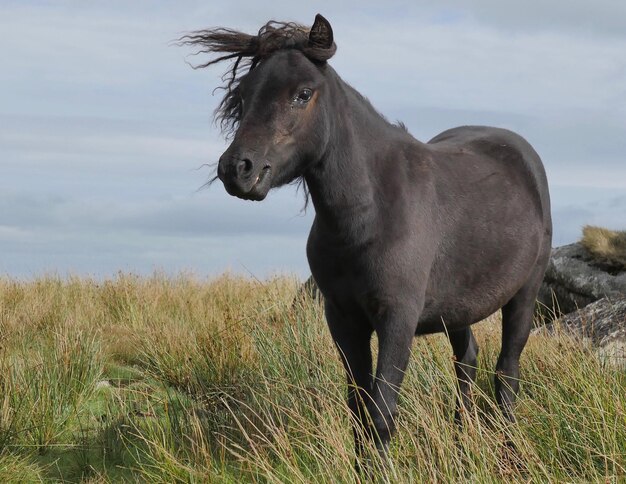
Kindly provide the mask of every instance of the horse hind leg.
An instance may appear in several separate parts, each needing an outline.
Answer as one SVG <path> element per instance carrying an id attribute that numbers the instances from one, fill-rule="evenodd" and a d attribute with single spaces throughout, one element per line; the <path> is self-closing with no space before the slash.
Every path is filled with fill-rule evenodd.
<path id="1" fill-rule="evenodd" d="M 519 362 L 521 354 L 527 342 L 531 330 L 536 298 L 543 276 L 543 271 L 538 268 L 534 274 L 516 294 L 502 309 L 502 348 L 496 365 L 495 384 L 497 402 L 507 420 L 514 422 L 513 408 L 519 389 Z"/>
<path id="2" fill-rule="evenodd" d="M 448 332 L 448 336 L 453 349 L 454 359 L 454 367 L 458 384 L 459 395 L 457 399 L 455 414 L 455 422 L 460 425 L 462 413 L 470 409 L 472 404 L 471 395 L 471 387 L 476 377 L 478 346 L 472 332 L 470 326 L 460 330 Z"/>

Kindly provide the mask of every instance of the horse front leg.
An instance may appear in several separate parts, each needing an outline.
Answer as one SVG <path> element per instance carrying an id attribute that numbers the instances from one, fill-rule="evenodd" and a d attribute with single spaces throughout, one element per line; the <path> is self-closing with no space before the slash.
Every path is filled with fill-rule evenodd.
<path id="1" fill-rule="evenodd" d="M 334 305 L 326 300 L 326 317 L 329 328 L 347 374 L 348 392 L 348 405 L 352 415 L 354 440 L 356 457 L 355 466 L 359 472 L 364 452 L 363 436 L 369 436 L 368 419 L 366 404 L 371 399 L 372 383 L 372 358 L 370 342 L 373 330 L 362 318 L 351 317 L 341 313 Z"/>
<path id="2" fill-rule="evenodd" d="M 397 414 L 397 403 L 401 384 L 403 380 L 410 356 L 412 343 L 416 330 L 419 312 L 408 308 L 400 311 L 396 310 L 382 320 L 376 329 L 379 345 L 376 373 L 372 393 L 372 399 L 367 403 L 375 433 L 376 445 L 382 457 L 386 457 L 390 440 L 395 432 L 395 421 Z"/>

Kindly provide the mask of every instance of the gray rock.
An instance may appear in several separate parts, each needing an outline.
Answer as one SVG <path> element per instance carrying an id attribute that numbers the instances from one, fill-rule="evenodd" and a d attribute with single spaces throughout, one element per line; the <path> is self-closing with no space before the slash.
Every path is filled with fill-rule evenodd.
<path id="1" fill-rule="evenodd" d="M 292 306 L 299 304 L 306 298 L 310 298 L 311 299 L 319 302 L 323 301 L 323 296 L 316 283 L 312 275 L 300 286 L 292 304 Z"/>
<path id="2" fill-rule="evenodd" d="M 107 380 L 103 380 L 96 382 L 95 387 L 96 390 L 98 390 L 102 388 L 108 388 L 112 386 L 110 382 Z"/>
<path id="3" fill-rule="evenodd" d="M 572 312 L 604 297 L 618 297 L 626 295 L 626 271 L 620 271 L 616 269 L 594 261 L 589 253 L 579 243 L 575 243 L 553 249 L 551 259 L 548 265 L 542 286 L 537 300 L 543 308 L 542 314 L 546 315 L 553 314 L 557 317 Z"/>
<path id="4" fill-rule="evenodd" d="M 581 309 L 561 317 L 556 321 L 536 330 L 535 333 L 554 334 L 557 328 L 580 339 L 591 346 L 603 360 L 621 366 L 626 365 L 626 296 L 620 296 L 601 299 L 592 303 Z"/>

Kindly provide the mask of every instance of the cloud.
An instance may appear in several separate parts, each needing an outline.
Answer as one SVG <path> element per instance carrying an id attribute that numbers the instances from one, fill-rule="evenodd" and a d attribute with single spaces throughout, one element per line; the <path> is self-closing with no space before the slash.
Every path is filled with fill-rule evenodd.
<path id="1" fill-rule="evenodd" d="M 10 195 L 0 195 L 0 213 L 3 213 L 0 234 L 33 234 L 39 231 L 57 231 L 64 234 L 71 232 L 77 233 L 108 234 L 117 232 L 132 233 L 144 236 L 174 237 L 255 235 L 264 236 L 292 236 L 305 234 L 312 222 L 313 211 L 305 212 L 301 210 L 304 204 L 303 196 L 297 196 L 290 190 L 272 191 L 264 204 L 238 201 L 224 196 L 221 186 L 211 193 L 200 192 L 192 196 L 160 199 L 117 200 L 112 197 L 101 198 L 91 197 L 71 198 L 16 194 Z"/>
<path id="2" fill-rule="evenodd" d="M 61 236 L 57 232 L 55 236 L 27 242 L 6 240 L 2 241 L 3 256 L 0 260 L 0 274 L 9 274 L 15 277 L 33 277 L 43 273 L 70 274 L 86 274 L 98 277 L 110 277 L 120 270 L 144 274 L 160 271 L 175 274 L 181 271 L 189 271 L 199 275 L 218 274 L 226 271 L 263 278 L 276 273 L 288 273 L 306 277 L 308 270 L 302 260 L 305 247 L 304 238 L 285 236 L 257 237 L 248 236 L 187 238 L 171 236 L 164 238 L 133 236 L 122 233 L 113 233 L 105 237 L 94 237 L 89 233 L 74 233 Z"/>
<path id="3" fill-rule="evenodd" d="M 617 230 L 626 230 L 624 223 L 626 219 L 626 191 L 622 189 L 608 188 L 602 189 L 576 186 L 570 187 L 562 186 L 552 189 L 553 223 L 555 228 L 553 241 L 553 245 L 557 246 L 573 242 L 581 238 L 583 225 L 595 225 Z"/>
<path id="4" fill-rule="evenodd" d="M 303 276 L 307 273 L 305 257 L 305 241 L 312 214 L 298 214 L 303 199 L 294 197 L 287 191 L 270 194 L 267 204 L 227 207 L 229 199 L 215 195 L 171 200 L 130 202 L 109 200 L 48 198 L 19 195 L 0 197 L 0 211 L 3 215 L 0 227 L 0 244 L 2 248 L 0 271 L 22 277 L 28 277 L 42 272 L 85 273 L 100 276 L 110 275 L 119 269 L 146 274 L 159 269 L 173 274 L 180 270 L 189 270 L 201 274 L 215 274 L 228 270 L 263 277 L 276 272 L 294 272 Z M 213 198 L 217 206 L 209 205 L 207 198 Z"/>
<path id="5" fill-rule="evenodd" d="M 601 0 L 593 3 L 593 8 L 584 0 L 569 0 L 566 5 L 556 2 L 549 2 L 538 0 L 531 0 L 521 3 L 502 2 L 495 0 L 481 0 L 472 2 L 471 6 L 460 0 L 442 2 L 463 13 L 465 18 L 471 19 L 479 25 L 485 25 L 511 33 L 526 32 L 533 33 L 545 31 L 555 31 L 566 32 L 579 37 L 597 37 L 622 38 L 626 37 L 626 4 L 609 0 Z"/>
<path id="6" fill-rule="evenodd" d="M 159 267 L 172 271 L 185 267 L 212 274 L 230 267 L 266 274 L 276 267 L 306 273 L 305 243 L 314 208 L 301 217 L 302 196 L 296 196 L 292 187 L 273 192 L 267 201 L 257 205 L 228 197 L 219 183 L 208 190 L 197 191 L 213 172 L 200 165 L 217 161 L 226 144 L 210 121 L 221 93 L 212 94 L 224 66 L 194 72 L 184 63 L 189 51 L 167 44 L 187 30 L 222 25 L 254 33 L 269 18 L 311 22 L 318 10 L 332 21 L 339 49 L 331 65 L 390 119 L 403 119 L 416 137 L 425 141 L 444 129 L 461 124 L 493 124 L 518 131 L 534 145 L 544 160 L 552 187 L 556 244 L 578 239 L 581 224 L 597 223 L 623 229 L 626 183 L 626 59 L 626 4 L 605 0 L 593 3 L 574 0 L 566 5 L 536 0 L 517 4 L 492 0 L 429 2 L 318 2 L 314 5 L 282 0 L 269 4 L 249 1 L 229 2 L 114 0 L 106 3 L 51 3 L 7 1 L 0 8 L 0 57 L 0 89 L 5 93 L 0 112 L 0 271 L 18 275 L 53 269 L 110 274 L 119 268 L 146 271 Z"/>

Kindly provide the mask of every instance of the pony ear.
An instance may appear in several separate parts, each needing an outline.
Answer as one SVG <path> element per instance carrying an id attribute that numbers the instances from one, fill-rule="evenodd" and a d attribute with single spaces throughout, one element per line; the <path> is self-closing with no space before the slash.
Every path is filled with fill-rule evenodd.
<path id="1" fill-rule="evenodd" d="M 307 45 L 303 49 L 303 53 L 313 61 L 324 63 L 334 55 L 336 51 L 336 46 L 333 40 L 333 32 L 330 24 L 322 15 L 317 14 L 313 25 L 310 30 Z"/>
<path id="2" fill-rule="evenodd" d="M 333 45 L 333 32 L 330 23 L 321 14 L 317 14 L 313 25 L 310 30 L 308 42 L 308 47 L 316 49 L 322 49 L 326 50 L 331 48 Z"/>

